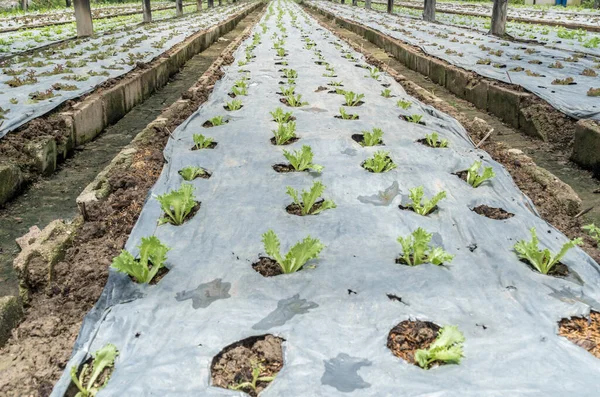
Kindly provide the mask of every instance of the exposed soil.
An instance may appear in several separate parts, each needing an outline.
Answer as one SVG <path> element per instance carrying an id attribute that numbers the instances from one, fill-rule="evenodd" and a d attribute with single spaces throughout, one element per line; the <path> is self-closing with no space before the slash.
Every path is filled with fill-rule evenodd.
<path id="1" fill-rule="evenodd" d="M 190 149 L 193 151 L 207 149 L 214 149 L 218 144 L 218 142 L 211 142 L 208 146 L 203 148 L 199 148 L 195 145 Z"/>
<path id="2" fill-rule="evenodd" d="M 301 138 L 297 137 L 294 137 L 290 139 L 286 142 L 279 145 L 276 142 L 276 138 L 274 137 L 273 136 L 270 140 L 271 144 L 280 146 L 289 145 L 299 140 Z"/>
<path id="3" fill-rule="evenodd" d="M 291 164 L 287 164 L 279 163 L 281 164 L 276 164 L 271 167 L 277 172 L 280 173 L 299 172 L 309 172 L 309 170 L 299 171 L 294 168 Z"/>
<path id="4" fill-rule="evenodd" d="M 364 135 L 362 134 L 353 134 L 351 137 L 353 140 L 362 146 L 363 146 L 364 140 Z M 385 145 L 382 140 L 381 142 L 374 146 L 385 146 Z"/>
<path id="5" fill-rule="evenodd" d="M 398 207 L 400 208 L 398 209 L 412 211 L 414 212 L 414 210 L 413 208 L 408 206 L 403 206 L 401 203 Z M 436 204 L 426 216 L 430 215 L 436 212 L 439 208 Z"/>
<path id="6" fill-rule="evenodd" d="M 546 275 L 560 278 L 564 278 L 568 276 L 569 274 L 569 270 L 567 266 L 561 262 L 560 262 L 555 265 L 552 268 Z M 528 261 L 524 259 L 519 260 L 527 265 L 533 271 L 539 273 L 539 271 Z"/>
<path id="7" fill-rule="evenodd" d="M 572 317 L 568 319 L 562 319 L 559 323 L 559 335 L 566 337 L 568 339 L 575 344 L 585 349 L 596 357 L 600 359 L 600 313 L 595 311 L 591 311 L 589 318 L 581 317 Z"/>
<path id="8" fill-rule="evenodd" d="M 266 257 L 259 257 L 259 261 L 252 264 L 253 269 L 265 277 L 270 277 L 277 276 L 283 274 L 281 267 L 276 261 L 270 258 Z"/>
<path id="9" fill-rule="evenodd" d="M 283 359 L 282 344 L 284 339 L 267 334 L 267 335 L 249 337 L 226 347 L 213 358 L 211 366 L 211 385 L 228 389 L 238 386 L 245 382 L 252 382 L 253 378 L 252 373 L 254 368 L 261 368 L 259 377 L 275 377 L 283 367 Z M 249 386 L 240 389 L 251 396 L 256 397 L 269 385 L 270 381 L 257 381 L 255 390 Z"/>
<path id="10" fill-rule="evenodd" d="M 184 95 L 190 101 L 170 117 L 165 128 L 155 127 L 154 133 L 139 142 L 130 167 L 114 172 L 109 178 L 110 191 L 106 200 L 86 208 L 89 219 L 79 228 L 71 247 L 67 249 L 64 259 L 55 265 L 55 280 L 51 288 L 41 288 L 31 291 L 30 306 L 25 308 L 25 319 L 13 332 L 13 336 L 0 351 L 0 395 L 13 397 L 34 396 L 46 397 L 65 368 L 84 316 L 96 302 L 104 287 L 111 262 L 124 246 L 145 202 L 149 190 L 157 180 L 162 170 L 164 161 L 162 151 L 172 131 L 192 114 L 204 102 L 223 73 L 220 68 L 210 68 L 205 76 L 209 78 Z M 241 34 L 246 27 L 254 24 L 263 12 L 259 9 L 239 23 L 237 28 L 226 36 L 230 39 L 248 37 L 250 31 Z M 216 58 L 220 56 L 224 65 L 233 62 L 232 52 L 238 47 L 239 41 L 232 42 L 227 49 L 223 50 L 227 43 L 218 42 L 214 44 L 219 51 L 209 56 Z"/>
<path id="11" fill-rule="evenodd" d="M 492 219 L 500 220 L 509 219 L 515 215 L 509 212 L 508 212 L 501 208 L 491 207 L 484 205 L 479 205 L 471 210 L 478 214 L 486 217 Z"/>
<path id="12" fill-rule="evenodd" d="M 416 142 L 426 146 L 429 147 L 436 149 L 444 149 L 447 147 L 432 147 L 427 141 L 427 139 L 423 138 L 416 141 Z"/>
<path id="13" fill-rule="evenodd" d="M 292 203 L 286 207 L 286 211 L 290 214 L 294 215 L 303 216 L 302 211 L 302 207 L 296 203 Z M 324 201 L 324 199 L 320 199 L 314 203 L 309 212 L 307 215 L 311 215 L 321 207 Z"/>
<path id="14" fill-rule="evenodd" d="M 403 119 L 404 121 L 413 123 L 414 124 L 419 124 L 425 126 L 426 124 L 425 122 L 421 121 L 420 121 L 417 123 L 412 122 L 409 117 L 409 116 L 400 115 L 399 118 Z"/>
<path id="15" fill-rule="evenodd" d="M 359 116 L 354 114 L 347 114 L 348 118 L 345 119 L 338 115 L 333 116 L 338 119 L 347 120 L 358 120 L 359 118 Z"/>
<path id="16" fill-rule="evenodd" d="M 237 111 L 241 110 L 244 106 L 245 105 L 240 105 L 240 107 L 239 108 L 234 110 L 230 110 L 225 104 L 223 107 L 223 109 L 225 109 L 227 111 L 232 111 L 230 112 Z"/>
<path id="17" fill-rule="evenodd" d="M 406 262 L 402 255 L 396 258 L 395 263 L 404 265 L 413 267 L 413 266 Z M 414 255 L 412 254 L 409 256 L 412 263 L 414 263 Z M 444 267 L 444 263 L 443 263 L 438 266 L 443 267 Z M 428 263 L 426 258 L 424 262 L 424 263 Z"/>
<path id="18" fill-rule="evenodd" d="M 344 104 L 341 106 L 351 107 L 355 107 L 362 106 L 364 103 L 364 101 L 360 101 L 356 102 L 356 103 L 352 105 Z"/>
<path id="19" fill-rule="evenodd" d="M 420 349 L 427 349 L 434 342 L 441 327 L 431 322 L 416 320 L 404 320 L 397 325 L 388 333 L 387 346 L 394 355 L 410 363 L 418 366 L 414 358 L 416 351 Z M 432 366 L 443 364 L 442 362 L 433 362 Z"/>

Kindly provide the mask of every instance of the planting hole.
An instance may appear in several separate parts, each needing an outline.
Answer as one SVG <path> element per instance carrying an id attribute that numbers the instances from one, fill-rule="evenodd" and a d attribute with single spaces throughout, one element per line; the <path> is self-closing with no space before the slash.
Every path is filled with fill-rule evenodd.
<path id="1" fill-rule="evenodd" d="M 411 364 L 418 366 L 414 356 L 417 350 L 422 349 L 427 349 L 435 340 L 441 327 L 434 323 L 428 321 L 412 320 L 406 320 L 401 322 L 391 329 L 388 335 L 387 346 L 392 352 L 396 356 Z M 436 361 L 431 366 L 443 365 L 445 363 Z"/>
<path id="2" fill-rule="evenodd" d="M 302 207 L 295 203 L 291 203 L 293 204 L 289 204 L 286 208 L 287 213 L 292 214 L 292 215 L 303 216 L 302 211 Z M 320 209 L 325 200 L 324 199 L 320 199 L 312 206 L 308 214 L 305 215 L 312 215 L 312 214 Z"/>
<path id="3" fill-rule="evenodd" d="M 353 134 L 351 137 L 352 139 L 360 145 L 363 146 L 364 140 L 364 135 L 362 134 Z M 385 146 L 385 145 L 382 140 L 381 142 L 374 146 Z"/>
<path id="4" fill-rule="evenodd" d="M 590 313 L 589 318 L 583 317 L 574 317 L 562 319 L 559 323 L 559 335 L 563 336 L 578 346 L 583 348 L 598 358 L 600 358 L 600 313 L 592 310 Z"/>
<path id="5" fill-rule="evenodd" d="M 211 365 L 211 381 L 213 386 L 242 391 L 253 397 L 257 396 L 268 387 L 283 366 L 283 360 L 282 343 L 286 340 L 269 334 L 250 337 L 234 343 L 226 347 L 213 358 Z"/>
<path id="6" fill-rule="evenodd" d="M 209 145 L 203 148 L 198 148 L 195 144 L 191 149 L 192 151 L 206 149 L 214 149 L 217 145 L 219 143 L 215 142 L 211 142 Z"/>
<path id="7" fill-rule="evenodd" d="M 508 212 L 501 208 L 491 207 L 484 205 L 480 205 L 473 208 L 472 211 L 478 214 L 486 217 L 491 219 L 502 220 L 511 218 L 515 215 L 509 212 Z"/>
<path id="8" fill-rule="evenodd" d="M 208 128 L 215 127 L 215 126 L 211 120 L 207 120 L 201 125 L 205 128 Z M 229 123 L 229 120 L 222 120 L 223 124 Z"/>
<path id="9" fill-rule="evenodd" d="M 259 257 L 259 261 L 252 264 L 253 269 L 260 274 L 265 277 L 272 277 L 277 276 L 283 274 L 281 267 L 276 261 L 270 258 L 266 257 Z"/>
<path id="10" fill-rule="evenodd" d="M 276 164 L 271 167 L 277 172 L 280 173 L 301 172 L 309 172 L 309 169 L 308 169 L 301 171 L 296 170 L 291 164 L 287 164 L 281 163 L 280 164 Z"/>
<path id="11" fill-rule="evenodd" d="M 301 138 L 297 137 L 292 137 L 284 143 L 283 143 L 277 146 L 283 146 L 291 144 L 299 140 Z M 276 145 L 277 145 L 275 136 L 270 139 L 271 144 Z"/>

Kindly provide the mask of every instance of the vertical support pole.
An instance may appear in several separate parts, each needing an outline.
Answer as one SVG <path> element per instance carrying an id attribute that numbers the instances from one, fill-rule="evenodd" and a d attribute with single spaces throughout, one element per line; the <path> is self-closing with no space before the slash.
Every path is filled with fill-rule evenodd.
<path id="1" fill-rule="evenodd" d="M 181 17 L 183 15 L 183 11 L 182 0 L 177 0 L 175 1 L 176 5 L 176 15 L 177 17 Z"/>
<path id="2" fill-rule="evenodd" d="M 365 8 L 367 9 L 371 9 L 371 0 L 366 0 L 365 3 Z"/>
<path id="3" fill-rule="evenodd" d="M 393 4 L 394 4 L 393 0 L 387 0 L 387 12 L 391 14 L 393 13 Z"/>
<path id="4" fill-rule="evenodd" d="M 27 11 L 28 7 L 28 0 L 21 0 L 20 5 L 21 5 L 21 9 L 25 11 Z"/>
<path id="5" fill-rule="evenodd" d="M 504 37 L 506 33 L 507 11 L 508 0 L 494 0 L 492 14 L 490 34 L 500 37 Z"/>
<path id="6" fill-rule="evenodd" d="M 423 20 L 431 22 L 435 22 L 435 16 L 436 0 L 424 0 L 424 5 Z"/>
<path id="7" fill-rule="evenodd" d="M 197 0 L 196 3 L 197 7 L 197 11 L 200 12 L 202 9 L 202 0 Z"/>
<path id="8" fill-rule="evenodd" d="M 218 5 L 221 6 L 222 6 L 222 0 L 218 0 Z"/>
<path id="9" fill-rule="evenodd" d="M 214 0 L 207 0 L 208 4 L 207 4 L 209 8 L 214 8 Z"/>
<path id="10" fill-rule="evenodd" d="M 74 7 L 78 37 L 87 37 L 93 35 L 93 25 L 91 11 L 90 0 L 74 0 Z"/>
<path id="11" fill-rule="evenodd" d="M 72 4 L 71 0 L 66 0 L 65 3 L 67 8 L 69 8 L 73 5 Z"/>
<path id="12" fill-rule="evenodd" d="M 357 1 L 359 0 L 352 0 L 352 4 L 353 6 L 357 6 Z"/>
<path id="13" fill-rule="evenodd" d="M 145 23 L 149 23 L 152 21 L 151 4 L 150 0 L 142 0 L 143 16 L 143 22 Z"/>

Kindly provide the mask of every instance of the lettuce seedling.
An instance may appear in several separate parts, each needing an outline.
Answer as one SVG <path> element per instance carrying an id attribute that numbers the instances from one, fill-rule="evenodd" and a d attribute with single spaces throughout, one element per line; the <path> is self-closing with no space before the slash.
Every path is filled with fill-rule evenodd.
<path id="1" fill-rule="evenodd" d="M 493 167 L 484 167 L 483 174 L 479 175 L 479 170 L 482 164 L 482 161 L 475 161 L 472 165 L 467 171 L 467 182 L 476 189 L 479 186 L 485 181 L 496 176 L 492 168 Z"/>
<path id="2" fill-rule="evenodd" d="M 362 99 L 363 99 L 365 95 L 363 94 L 357 94 L 351 91 L 346 91 L 344 92 L 345 104 L 347 106 L 357 106 Z"/>
<path id="3" fill-rule="evenodd" d="M 412 103 L 410 101 L 404 100 L 398 100 L 396 104 L 399 107 L 405 110 L 406 110 L 411 107 Z"/>
<path id="4" fill-rule="evenodd" d="M 233 86 L 232 89 L 232 93 L 237 96 L 240 95 L 246 96 L 248 93 L 247 88 L 243 87 Z"/>
<path id="5" fill-rule="evenodd" d="M 586 231 L 587 231 L 590 236 L 596 241 L 596 244 L 600 246 L 600 228 L 596 226 L 593 222 L 592 224 L 586 225 L 581 228 Z"/>
<path id="6" fill-rule="evenodd" d="M 288 105 L 294 107 L 300 107 L 306 105 L 308 105 L 308 102 L 302 102 L 302 98 L 301 94 L 295 95 L 292 94 L 285 96 Z"/>
<path id="7" fill-rule="evenodd" d="M 347 113 L 345 109 L 342 107 L 341 106 L 339 110 L 340 114 L 340 117 L 345 120 L 354 120 L 358 118 L 358 116 L 356 115 Z"/>
<path id="8" fill-rule="evenodd" d="M 324 200 L 319 208 L 313 211 L 312 208 L 316 201 L 323 193 L 326 187 L 319 181 L 315 181 L 309 191 L 302 190 L 301 195 L 302 200 L 300 200 L 298 191 L 288 186 L 286 192 L 301 209 L 302 215 L 315 215 L 325 210 L 336 208 L 335 203 L 329 199 Z"/>
<path id="9" fill-rule="evenodd" d="M 182 184 L 180 189 L 171 191 L 162 195 L 157 196 L 157 198 L 165 215 L 159 219 L 159 225 L 166 223 L 170 223 L 174 225 L 181 225 L 197 204 L 193 193 L 194 189 L 191 184 Z"/>
<path id="10" fill-rule="evenodd" d="M 295 87 L 296 86 L 292 85 L 287 87 L 281 86 L 280 87 L 280 92 L 281 92 L 283 96 L 287 96 L 292 95 L 295 93 Z"/>
<path id="11" fill-rule="evenodd" d="M 378 151 L 374 153 L 373 157 L 369 158 L 364 162 L 363 167 L 368 170 L 375 173 L 381 173 L 389 171 L 397 167 L 393 162 L 389 156 L 390 153 L 385 151 Z"/>
<path id="12" fill-rule="evenodd" d="M 139 259 L 135 259 L 128 251 L 122 250 L 118 257 L 114 257 L 111 267 L 120 272 L 125 273 L 136 279 L 136 282 L 144 284 L 149 283 L 155 277 L 159 270 L 163 267 L 166 260 L 166 253 L 171 249 L 162 244 L 156 236 L 150 236 L 152 237 L 142 238 L 139 247 Z"/>
<path id="13" fill-rule="evenodd" d="M 424 196 L 424 190 L 423 186 L 419 186 L 409 190 L 409 197 L 412 202 L 406 205 L 406 207 L 411 208 L 418 214 L 426 216 L 435 208 L 438 202 L 446 197 L 446 192 L 442 191 L 438 193 L 430 199 L 425 199 L 424 203 L 422 203 Z"/>
<path id="14" fill-rule="evenodd" d="M 439 136 L 437 132 L 433 132 L 433 133 L 425 135 L 425 139 L 428 146 L 435 148 L 446 148 L 448 145 L 448 140 L 446 139 L 439 139 Z"/>
<path id="15" fill-rule="evenodd" d="M 230 386 L 230 389 L 234 390 L 247 389 L 252 389 L 255 393 L 257 390 L 257 382 L 263 382 L 268 383 L 273 381 L 276 378 L 272 376 L 260 376 L 264 371 L 264 367 L 258 362 L 251 361 L 252 375 L 252 380 L 240 383 L 234 386 Z"/>
<path id="16" fill-rule="evenodd" d="M 296 137 L 295 131 L 296 127 L 296 123 L 293 121 L 286 123 L 279 123 L 277 130 L 273 130 L 275 137 L 275 141 L 276 145 L 283 145 L 287 143 L 291 139 Z"/>
<path id="17" fill-rule="evenodd" d="M 180 170 L 179 173 L 182 177 L 183 179 L 187 181 L 191 181 L 200 176 L 205 174 L 206 172 L 203 168 L 195 166 L 187 166 Z"/>
<path id="18" fill-rule="evenodd" d="M 71 367 L 70 374 L 72 381 L 79 390 L 75 397 L 93 397 L 105 386 L 108 381 L 108 379 L 101 385 L 97 386 L 95 385 L 98 379 L 105 369 L 114 366 L 114 362 L 119 353 L 116 347 L 112 344 L 107 344 L 92 355 L 93 359 L 91 369 L 88 364 L 84 364 L 78 378 L 77 373 L 78 366 Z M 88 381 L 84 387 L 84 382 L 87 377 Z"/>
<path id="19" fill-rule="evenodd" d="M 327 84 L 334 87 L 339 87 L 343 85 L 343 84 L 340 80 L 339 82 L 337 81 L 331 81 Z"/>
<path id="20" fill-rule="evenodd" d="M 417 123 L 417 124 L 420 123 L 423 118 L 423 115 L 415 114 L 411 115 L 406 117 L 406 118 L 408 122 Z"/>
<path id="21" fill-rule="evenodd" d="M 193 134 L 194 147 L 198 150 L 208 148 L 214 141 L 214 139 L 209 137 L 205 137 L 204 135 L 200 134 Z"/>
<path id="22" fill-rule="evenodd" d="M 239 110 L 242 106 L 242 101 L 240 100 L 235 99 L 229 102 L 226 102 L 225 107 L 230 111 L 234 111 Z"/>
<path id="23" fill-rule="evenodd" d="M 224 124 L 225 122 L 223 118 L 223 116 L 216 116 L 210 119 L 209 118 L 210 123 L 214 126 L 219 126 Z"/>
<path id="24" fill-rule="evenodd" d="M 308 169 L 311 169 L 317 172 L 321 172 L 324 167 L 320 165 L 314 164 L 312 163 L 313 155 L 311 147 L 304 144 L 301 149 L 293 152 L 289 152 L 286 150 L 284 150 L 284 157 L 288 160 L 295 170 L 300 171 L 304 171 Z"/>
<path id="25" fill-rule="evenodd" d="M 543 250 L 538 249 L 539 240 L 537 236 L 535 226 L 530 229 L 532 240 L 530 241 L 521 240 L 515 244 L 514 248 L 520 259 L 523 259 L 527 261 L 542 274 L 548 274 L 557 263 L 565 256 L 569 249 L 584 243 L 581 238 L 576 238 L 564 244 L 557 255 L 553 255 L 550 250 L 546 248 Z"/>
<path id="26" fill-rule="evenodd" d="M 324 246 L 318 239 L 314 239 L 308 236 L 303 240 L 292 247 L 288 252 L 284 258 L 280 252 L 280 241 L 272 229 L 263 234 L 262 239 L 264 246 L 265 252 L 274 259 L 275 259 L 280 266 L 283 272 L 287 274 L 296 272 L 303 267 L 305 263 L 312 259 L 317 259 Z"/>
<path id="27" fill-rule="evenodd" d="M 289 122 L 292 117 L 292 113 L 290 112 L 285 112 L 280 108 L 276 108 L 274 111 L 270 112 L 271 116 L 272 116 L 274 121 L 278 123 L 285 123 Z"/>
<path id="28" fill-rule="evenodd" d="M 429 246 L 432 236 L 432 234 L 419 227 L 408 236 L 406 237 L 398 237 L 397 241 L 401 244 L 403 251 L 399 261 L 410 266 L 416 266 L 425 263 L 430 263 L 438 266 L 446 262 L 450 262 L 454 257 L 454 256 L 446 252 L 440 247 L 436 247 L 434 248 Z"/>
<path id="29" fill-rule="evenodd" d="M 378 80 L 380 76 L 380 72 L 378 68 L 376 67 L 371 67 L 370 69 L 369 67 L 370 77 L 376 80 Z"/>
<path id="30" fill-rule="evenodd" d="M 381 144 L 382 142 L 383 131 L 381 129 L 377 128 L 373 128 L 373 132 L 363 131 L 363 140 L 360 144 L 363 146 L 375 146 Z"/>
<path id="31" fill-rule="evenodd" d="M 277 48 L 277 55 L 280 57 L 284 57 L 286 55 L 285 50 L 284 48 Z"/>
<path id="32" fill-rule="evenodd" d="M 427 369 L 432 362 L 439 361 L 444 363 L 459 364 L 463 356 L 463 344 L 465 340 L 464 336 L 457 326 L 444 326 L 439 331 L 436 340 L 432 343 L 428 349 L 420 349 L 415 352 L 415 360 L 421 368 Z"/>
<path id="33" fill-rule="evenodd" d="M 291 69 L 284 69 L 283 72 L 284 72 L 284 76 L 288 79 L 295 79 L 298 77 L 298 73 L 295 70 Z"/>
<path id="34" fill-rule="evenodd" d="M 391 96 L 391 90 L 387 88 L 381 91 L 381 96 L 386 98 L 390 98 Z"/>

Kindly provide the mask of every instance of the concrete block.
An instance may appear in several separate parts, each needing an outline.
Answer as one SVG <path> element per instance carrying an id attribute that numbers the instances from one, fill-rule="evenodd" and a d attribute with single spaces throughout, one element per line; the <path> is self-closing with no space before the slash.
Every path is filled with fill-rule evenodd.
<path id="1" fill-rule="evenodd" d="M 38 172 L 44 175 L 50 175 L 56 170 L 57 162 L 57 144 L 55 138 L 51 136 L 42 136 L 34 138 L 36 139 L 25 145 L 25 150 L 29 155 L 35 159 L 35 166 Z"/>
<path id="2" fill-rule="evenodd" d="M 124 89 L 122 84 L 119 84 L 101 93 L 102 103 L 104 111 L 105 123 L 104 127 L 114 124 L 119 120 L 127 113 L 125 107 L 125 96 Z"/>
<path id="3" fill-rule="evenodd" d="M 22 304 L 19 298 L 15 296 L 4 296 L 0 298 L 0 348 L 4 345 L 10 337 L 12 329 L 18 325 L 23 315 L 23 309 Z"/>
<path id="4" fill-rule="evenodd" d="M 431 81 L 441 86 L 445 86 L 446 82 L 446 70 L 447 66 L 443 62 L 436 59 L 431 59 L 429 65 L 429 77 Z"/>
<path id="5" fill-rule="evenodd" d="M 573 147 L 573 151 L 571 156 L 571 160 L 583 167 L 592 170 L 596 176 L 600 176 L 600 125 L 596 122 L 589 120 L 581 120 L 576 123 L 575 137 Z"/>
<path id="6" fill-rule="evenodd" d="M 129 81 L 123 86 L 124 96 L 124 108 L 126 112 L 128 112 L 144 100 L 141 76 L 137 75 L 135 78 Z"/>
<path id="7" fill-rule="evenodd" d="M 475 105 L 479 109 L 487 111 L 488 105 L 488 93 L 489 83 L 484 80 L 475 79 L 471 79 L 465 88 L 465 99 Z"/>
<path id="8" fill-rule="evenodd" d="M 419 53 L 415 53 L 415 70 L 421 74 L 425 76 L 429 76 L 430 60 L 426 55 Z"/>
<path id="9" fill-rule="evenodd" d="M 19 167 L 11 163 L 0 163 L 0 205 L 2 205 L 14 196 L 19 190 L 23 181 L 22 173 Z"/>
<path id="10" fill-rule="evenodd" d="M 488 111 L 501 119 L 515 128 L 519 128 L 519 115 L 522 101 L 529 97 L 531 95 L 515 91 L 496 85 L 489 85 L 488 92 Z"/>
<path id="11" fill-rule="evenodd" d="M 470 77 L 470 73 L 464 70 L 455 67 L 449 66 L 446 70 L 446 80 L 445 85 L 448 90 L 457 96 L 461 98 L 465 98 L 466 87 L 469 81 Z"/>
<path id="12" fill-rule="evenodd" d="M 75 105 L 72 112 L 73 126 L 75 134 L 75 145 L 78 146 L 87 143 L 93 139 L 103 130 L 105 125 L 104 118 L 104 109 L 101 101 L 96 96 L 92 96 L 82 102 Z"/>

